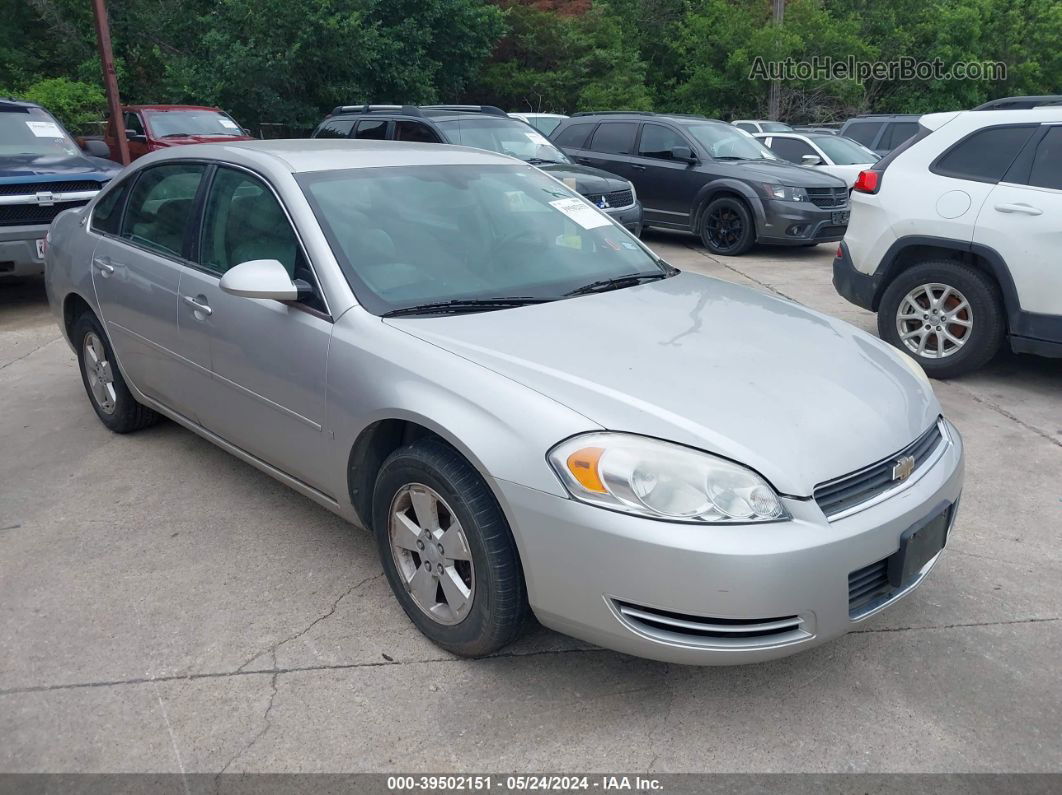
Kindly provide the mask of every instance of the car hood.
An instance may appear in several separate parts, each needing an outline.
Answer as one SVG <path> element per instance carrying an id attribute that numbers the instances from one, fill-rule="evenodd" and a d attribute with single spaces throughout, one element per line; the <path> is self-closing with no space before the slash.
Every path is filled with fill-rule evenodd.
<path id="1" fill-rule="evenodd" d="M 826 173 L 790 163 L 786 161 L 765 160 L 735 161 L 726 161 L 736 167 L 736 172 L 740 177 L 775 184 L 799 187 L 840 187 L 844 184 L 838 179 Z"/>
<path id="2" fill-rule="evenodd" d="M 177 146 L 204 143 L 225 143 L 255 140 L 253 137 L 247 136 L 217 135 L 183 135 L 156 139 L 152 139 L 151 143 L 155 146 L 167 147 L 168 146 Z"/>
<path id="3" fill-rule="evenodd" d="M 30 180 L 36 181 L 65 180 L 75 177 L 107 181 L 121 170 L 121 166 L 111 161 L 78 153 L 73 155 L 57 154 L 0 156 L 0 179 L 13 181 Z"/>
<path id="4" fill-rule="evenodd" d="M 387 323 L 492 370 L 566 405 L 601 427 L 675 441 L 734 459 L 759 471 L 783 494 L 809 496 L 817 484 L 851 472 L 899 451 L 932 424 L 941 410 L 927 381 L 915 375 L 913 362 L 863 331 L 789 301 L 709 277 L 684 273 L 671 278 L 631 288 L 513 309 L 455 316 L 387 319 Z"/>
<path id="5" fill-rule="evenodd" d="M 628 189 L 631 185 L 626 179 L 599 169 L 572 164 L 545 164 L 538 167 L 560 181 L 567 179 L 575 181 L 575 190 L 582 195 L 593 195 Z"/>

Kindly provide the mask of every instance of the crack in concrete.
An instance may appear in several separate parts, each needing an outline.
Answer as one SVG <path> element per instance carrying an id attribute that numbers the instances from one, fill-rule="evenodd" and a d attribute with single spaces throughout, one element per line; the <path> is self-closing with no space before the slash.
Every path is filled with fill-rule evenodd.
<path id="1" fill-rule="evenodd" d="M 39 345 L 24 354 L 2 364 L 0 364 L 0 370 L 4 369 L 13 364 L 23 360 L 53 343 L 62 339 L 62 337 L 55 337 L 46 342 Z"/>
<path id="2" fill-rule="evenodd" d="M 986 407 L 990 410 L 1011 421 L 1023 428 L 1045 439 L 1055 446 L 1062 447 L 1062 440 L 1056 438 L 1048 432 L 1026 422 L 989 399 L 981 397 L 966 387 L 953 381 L 950 385 L 961 391 L 977 403 Z"/>
<path id="3" fill-rule="evenodd" d="M 369 582 L 383 576 L 383 571 L 374 575 L 367 577 L 352 585 L 334 600 L 329 610 L 319 616 L 303 629 L 268 648 L 255 654 L 237 667 L 236 672 L 241 672 L 252 662 L 267 653 L 271 653 L 273 660 L 273 668 L 276 668 L 277 651 L 284 645 L 303 636 L 315 626 L 331 617 L 336 611 L 341 601 L 358 589 Z"/>
<path id="4" fill-rule="evenodd" d="M 773 286 L 760 280 L 753 276 L 740 270 L 724 261 L 716 259 L 705 252 L 689 244 L 685 244 L 686 248 L 695 253 L 739 275 L 744 278 L 749 280 L 771 292 L 795 303 L 802 303 L 790 296 Z"/>
<path id="5" fill-rule="evenodd" d="M 272 655 L 273 665 L 273 673 L 271 679 L 271 693 L 266 708 L 262 717 L 263 725 L 255 735 L 238 751 L 228 760 L 215 776 L 215 791 L 219 790 L 221 776 L 226 772 L 233 763 L 244 755 L 268 732 L 272 725 L 270 717 L 278 691 L 278 679 L 280 672 L 277 667 L 276 654 L 274 650 Z"/>
<path id="6" fill-rule="evenodd" d="M 960 623 L 941 625 L 894 627 L 871 629 L 864 629 L 850 630 L 848 634 L 868 634 L 928 630 L 941 630 L 961 628 L 972 628 L 1026 624 L 1044 623 L 1060 621 L 1062 617 L 1037 618 L 1008 620 L 988 622 L 980 622 Z"/>

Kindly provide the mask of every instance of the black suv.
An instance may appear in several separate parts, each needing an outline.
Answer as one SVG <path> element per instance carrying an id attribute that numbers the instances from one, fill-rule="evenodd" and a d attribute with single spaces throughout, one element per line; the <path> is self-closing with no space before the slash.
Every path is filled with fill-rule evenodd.
<path id="1" fill-rule="evenodd" d="M 920 115 L 916 114 L 864 114 L 848 120 L 842 125 L 839 134 L 854 140 L 883 157 L 918 132 Z"/>
<path id="2" fill-rule="evenodd" d="M 601 168 L 627 178 L 634 184 L 644 207 L 645 226 L 691 231 L 700 235 L 703 244 L 714 254 L 741 255 L 756 242 L 781 245 L 811 245 L 843 239 L 848 221 L 848 188 L 838 178 L 781 160 L 751 135 L 727 123 L 702 117 L 633 112 L 578 114 L 560 124 L 550 139 L 579 163 Z"/>
<path id="3" fill-rule="evenodd" d="M 464 105 L 403 106 L 399 105 L 350 105 L 337 107 L 314 131 L 313 138 L 342 138 L 454 144 L 489 150 L 516 157 L 548 173 L 582 195 L 634 234 L 640 236 L 642 227 L 642 209 L 631 182 L 611 173 L 574 164 L 536 129 L 524 122 L 510 117 L 501 109 L 493 106 Z"/>

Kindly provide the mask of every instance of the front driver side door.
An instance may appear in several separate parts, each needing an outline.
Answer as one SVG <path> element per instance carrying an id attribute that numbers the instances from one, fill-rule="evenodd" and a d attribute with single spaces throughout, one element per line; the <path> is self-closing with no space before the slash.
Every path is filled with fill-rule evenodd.
<path id="1" fill-rule="evenodd" d="M 259 176 L 235 167 L 219 166 L 213 176 L 204 206 L 197 267 L 186 269 L 181 278 L 178 324 L 184 330 L 209 336 L 216 398 L 201 410 L 202 425 L 227 441 L 292 476 L 320 490 L 328 481 L 325 463 L 324 444 L 326 358 L 333 325 L 316 278 L 290 220 L 273 190 Z M 313 287 L 313 294 L 295 303 L 233 296 L 220 290 L 220 277 L 235 264 L 258 259 L 280 260 L 293 279 L 302 279 Z"/>

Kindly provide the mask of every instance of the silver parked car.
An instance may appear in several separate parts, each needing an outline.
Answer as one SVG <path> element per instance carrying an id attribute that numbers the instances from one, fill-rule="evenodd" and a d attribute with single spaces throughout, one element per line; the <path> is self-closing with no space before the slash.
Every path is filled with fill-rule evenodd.
<path id="1" fill-rule="evenodd" d="M 435 643 L 460 655 L 487 655 L 515 639 L 529 610 L 554 629 L 630 654 L 683 663 L 726 664 L 777 658 L 835 638 L 917 586 L 939 558 L 954 520 L 963 480 L 963 446 L 922 373 L 906 356 L 858 329 L 780 298 L 671 267 L 577 193 L 533 167 L 498 154 L 449 145 L 315 140 L 187 146 L 142 157 L 86 208 L 62 213 L 51 228 L 45 281 L 54 312 L 78 358 L 89 401 L 102 422 L 117 433 L 137 430 L 164 414 L 376 535 L 387 580 L 410 619 Z"/>

